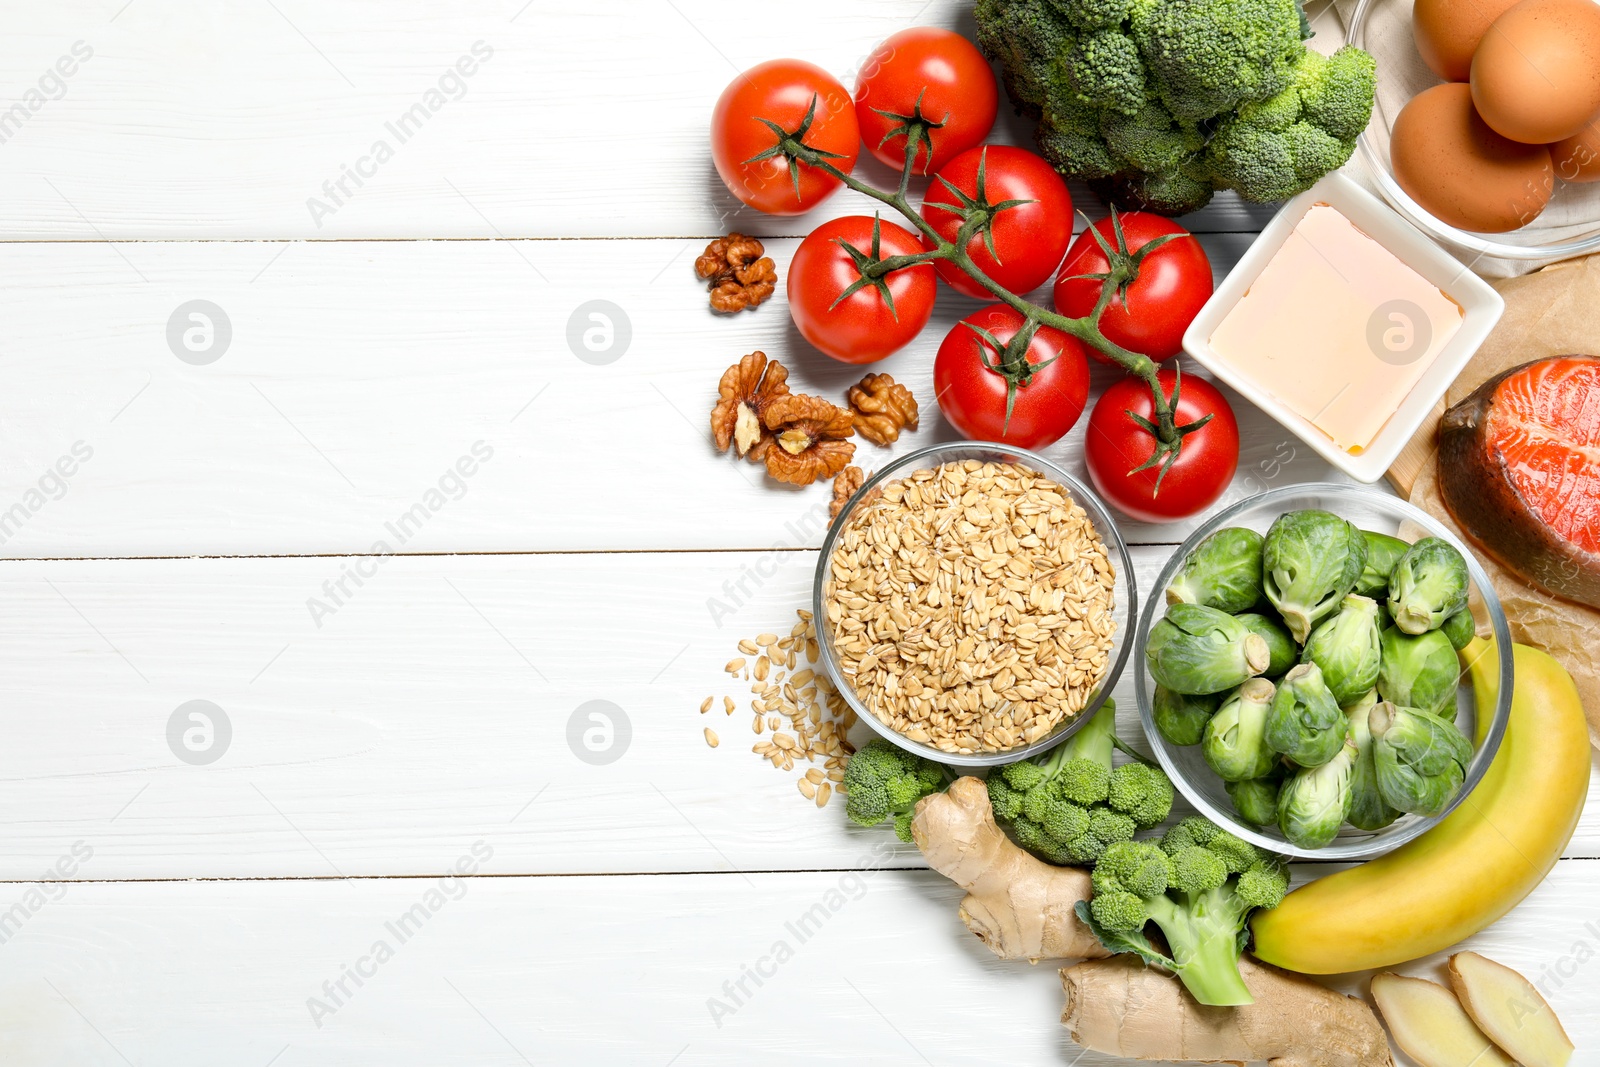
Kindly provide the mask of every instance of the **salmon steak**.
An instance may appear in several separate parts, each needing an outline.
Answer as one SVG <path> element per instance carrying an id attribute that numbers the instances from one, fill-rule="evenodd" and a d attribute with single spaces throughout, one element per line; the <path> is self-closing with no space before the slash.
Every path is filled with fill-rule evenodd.
<path id="1" fill-rule="evenodd" d="M 1530 362 L 1492 378 L 1446 413 L 1439 428 L 1438 482 L 1441 498 L 1455 521 L 1479 548 L 1522 579 L 1550 594 L 1600 609 L 1600 356 L 1568 355 Z"/>

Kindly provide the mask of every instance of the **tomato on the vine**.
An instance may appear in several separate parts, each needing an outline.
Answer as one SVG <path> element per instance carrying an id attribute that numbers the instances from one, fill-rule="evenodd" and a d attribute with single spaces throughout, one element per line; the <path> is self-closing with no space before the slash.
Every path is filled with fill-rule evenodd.
<path id="1" fill-rule="evenodd" d="M 1114 213 L 1078 235 L 1060 268 L 1053 292 L 1055 309 L 1063 315 L 1077 319 L 1091 314 L 1101 296 L 1103 284 L 1108 278 L 1116 290 L 1099 321 L 1100 331 L 1116 345 L 1159 361 L 1179 354 L 1187 327 L 1214 292 L 1210 261 L 1196 237 L 1165 217 L 1145 212 Z M 1094 357 L 1110 365 L 1111 359 L 1095 351 Z"/>
<path id="2" fill-rule="evenodd" d="M 1014 294 L 1023 295 L 1049 280 L 1069 246 L 1073 228 L 1072 199 L 1065 183 L 1047 161 L 1032 153 L 1016 147 L 992 145 L 973 148 L 957 156 L 937 172 L 921 207 L 922 216 L 946 241 L 954 241 L 966 217 L 983 214 L 985 225 L 968 239 L 965 251 L 986 276 Z M 980 298 L 993 296 L 952 262 L 939 261 L 938 272 L 957 292 Z"/>
<path id="3" fill-rule="evenodd" d="M 848 216 L 826 222 L 811 232 L 797 249 L 788 272 L 786 287 L 792 319 L 802 335 L 813 345 L 835 359 L 851 364 L 869 363 L 889 355 L 913 339 L 929 321 L 938 288 L 932 266 L 925 262 L 897 269 L 873 280 L 863 275 L 873 263 L 896 256 L 917 254 L 923 251 L 918 236 L 897 225 L 869 216 Z"/>
<path id="4" fill-rule="evenodd" d="M 1159 523 L 1188 517 L 1212 505 L 1231 483 L 1239 458 L 1239 428 L 1230 404 L 1219 390 L 1205 379 L 1180 375 L 1176 369 L 1162 369 L 1157 375 L 1164 395 L 1177 398 L 1172 407 L 1175 424 L 1182 435 L 1177 455 L 1168 465 L 1165 456 L 1155 461 L 1158 439 L 1152 431 L 1156 419 L 1154 397 L 1144 380 L 1130 376 L 1113 383 L 1095 404 L 1090 416 L 1085 445 L 1087 469 L 1095 489 L 1125 514 L 1140 520 Z"/>
<path id="5" fill-rule="evenodd" d="M 1033 449 L 1054 443 L 1071 430 L 1084 409 L 1088 397 L 1089 375 L 1084 346 L 1075 338 L 1049 326 L 1038 326 L 1031 337 L 1024 335 L 1025 317 L 1007 305 L 993 304 L 969 315 L 952 328 L 939 348 L 934 365 L 934 389 L 939 406 L 946 419 L 966 438 L 1006 443 Z"/>
<path id="6" fill-rule="evenodd" d="M 923 175 L 939 169 L 954 156 L 984 141 L 996 119 L 998 94 L 993 72 L 978 49 L 958 33 L 937 27 L 915 27 L 898 32 L 881 42 L 866 59 L 855 89 L 855 107 L 863 141 L 874 156 L 898 172 L 905 166 L 908 127 L 920 123 L 926 134 L 920 139 L 912 171 Z"/>
<path id="7" fill-rule="evenodd" d="M 844 173 L 852 172 L 859 153 L 860 135 L 854 103 L 842 85 L 822 68 L 801 60 L 781 59 L 762 63 L 740 74 L 721 94 L 714 109 L 711 130 L 712 157 L 718 173 L 730 191 L 744 203 L 768 214 L 791 215 L 810 210 L 842 186 L 840 179 L 776 151 L 778 136 L 765 122 L 772 122 L 790 134 L 800 133 L 803 144 L 828 154 L 830 163 Z"/>

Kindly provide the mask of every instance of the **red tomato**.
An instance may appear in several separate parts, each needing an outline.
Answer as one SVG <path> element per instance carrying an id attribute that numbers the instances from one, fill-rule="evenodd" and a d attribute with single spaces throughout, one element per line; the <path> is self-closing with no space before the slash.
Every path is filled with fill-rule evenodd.
<path id="1" fill-rule="evenodd" d="M 948 208 L 962 203 L 944 183 L 948 182 L 966 196 L 990 207 L 1012 200 L 1027 201 L 994 212 L 989 225 L 994 251 L 992 255 L 982 233 L 973 234 L 965 250 L 984 274 L 1014 294 L 1025 294 L 1049 279 L 1064 255 L 1072 236 L 1073 218 L 1071 196 L 1063 180 L 1043 158 L 1016 147 L 992 145 L 969 149 L 939 170 L 924 199 L 922 215 L 945 240 L 955 240 L 963 219 Z M 992 295 L 951 263 L 937 263 L 939 274 L 958 292 L 983 299 Z M 978 179 L 980 163 L 984 171 L 981 190 Z"/>
<path id="2" fill-rule="evenodd" d="M 789 269 L 786 286 L 791 315 L 801 334 L 821 351 L 847 364 L 869 363 L 889 355 L 913 339 L 927 323 L 933 309 L 937 288 L 934 271 L 927 262 L 893 271 L 876 284 L 870 282 L 842 295 L 863 278 L 858 263 L 921 252 L 919 237 L 898 225 L 866 216 L 848 216 L 826 222 L 810 233 L 797 249 Z"/>
<path id="3" fill-rule="evenodd" d="M 992 70 L 977 48 L 956 32 L 934 27 L 917 27 L 898 32 L 881 43 L 868 57 L 856 82 L 855 107 L 863 141 L 874 156 L 898 172 L 905 166 L 906 135 L 902 125 L 916 116 L 920 101 L 920 116 L 938 127 L 927 131 L 934 147 L 930 161 L 927 140 L 919 144 L 913 170 L 922 175 L 939 169 L 954 156 L 983 142 L 990 132 L 997 113 L 998 93 Z"/>
<path id="4" fill-rule="evenodd" d="M 1155 453 L 1156 438 L 1133 418 L 1132 414 L 1154 422 L 1154 400 L 1144 380 L 1130 376 L 1113 383 L 1098 400 L 1090 416 L 1085 448 L 1088 472 L 1095 488 L 1120 510 L 1136 519 L 1159 523 L 1189 517 L 1212 505 L 1230 484 L 1237 467 L 1239 451 L 1239 427 L 1228 401 L 1208 380 L 1184 375 L 1174 416 L 1180 428 L 1211 416 L 1205 424 L 1183 436 L 1178 456 L 1162 476 L 1160 464 L 1131 474 Z M 1163 369 L 1157 376 L 1169 399 L 1179 377 L 1173 369 Z"/>
<path id="5" fill-rule="evenodd" d="M 805 61 L 781 59 L 760 64 L 739 75 L 720 95 L 712 116 L 711 145 L 714 166 L 727 187 L 742 202 L 768 214 L 794 215 L 816 206 L 843 185 L 837 178 L 803 163 L 798 163 L 798 193 L 788 159 L 782 155 L 753 160 L 776 146 L 777 136 L 760 119 L 770 120 L 791 133 L 801 130 L 809 111 L 813 116 L 802 140 L 807 145 L 840 156 L 830 161 L 842 172 L 852 172 L 859 152 L 860 138 L 854 105 L 844 87 L 823 69 Z"/>
<path id="6" fill-rule="evenodd" d="M 1119 278 L 1134 278 L 1110 300 L 1099 321 L 1101 332 L 1116 345 L 1159 361 L 1181 352 L 1184 331 L 1213 293 L 1214 285 L 1210 261 L 1198 240 L 1167 218 L 1146 212 L 1131 212 L 1100 220 L 1092 227 L 1114 252 L 1110 258 L 1088 228 L 1074 242 L 1058 274 L 1053 294 L 1056 311 L 1075 319 L 1091 314 L 1102 292 L 1102 282 L 1077 276 L 1111 273 L 1114 261 Z M 1141 255 L 1141 251 L 1152 241 L 1170 235 L 1170 239 Z M 1108 357 L 1090 350 L 1101 362 L 1114 363 Z M 1119 222 L 1122 233 L 1120 241 L 1115 228 Z"/>
<path id="7" fill-rule="evenodd" d="M 1021 314 L 1004 304 L 993 304 L 966 317 L 951 330 L 939 347 L 934 366 L 934 387 L 939 407 L 948 421 L 966 438 L 1012 444 L 1025 448 L 1038 448 L 1055 442 L 1072 429 L 1087 403 L 1089 378 L 1084 346 L 1076 339 L 1049 326 L 1040 326 L 1029 343 L 1025 358 L 1031 369 L 1018 377 L 1009 422 L 1007 418 L 1008 377 L 993 367 L 1002 362 L 1002 356 L 978 330 L 986 331 L 1002 349 L 1015 337 L 1025 320 Z"/>

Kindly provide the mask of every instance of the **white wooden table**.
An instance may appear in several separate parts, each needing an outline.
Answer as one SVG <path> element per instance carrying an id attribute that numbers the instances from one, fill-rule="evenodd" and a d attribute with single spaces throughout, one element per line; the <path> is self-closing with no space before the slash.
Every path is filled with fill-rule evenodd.
<path id="1" fill-rule="evenodd" d="M 704 424 L 719 372 L 752 348 L 783 358 L 806 390 L 837 393 L 859 374 L 810 352 L 790 327 L 783 297 L 729 320 L 711 316 L 690 265 L 706 239 L 737 227 L 765 237 L 780 269 L 819 218 L 863 208 L 844 194 L 807 219 L 772 220 L 738 208 L 716 180 L 704 145 L 710 104 L 736 69 L 785 53 L 819 61 L 847 82 L 875 41 L 914 21 L 971 29 L 960 0 L 780 3 L 352 0 L 72 0 L 8 6 L 1 62 L 0 178 L 0 718 L 0 1064 L 188 1065 L 859 1062 L 1093 1064 L 1064 1035 L 1055 968 L 997 963 L 957 922 L 955 891 L 911 850 L 804 803 L 791 779 L 750 755 L 747 718 L 709 715 L 725 744 L 708 749 L 697 708 L 707 694 L 749 698 L 720 671 L 740 637 L 786 628 L 805 601 L 828 494 L 779 488 L 710 448 Z M 1474 945 L 1542 979 L 1581 1046 L 1600 1047 L 1593 954 L 1600 945 L 1600 814 L 1590 815 L 1548 883 Z M 1260 413 L 1240 406 L 1245 447 L 1235 494 L 1327 476 L 1327 468 Z M 942 290 L 934 326 L 880 368 L 911 384 L 929 416 L 901 450 L 952 436 L 929 405 L 931 354 L 948 325 L 974 306 Z M 1190 220 L 1222 273 L 1270 212 L 1225 199 Z M 569 318 L 595 299 L 615 304 L 631 328 L 609 363 L 583 362 L 568 343 Z M 627 720 L 604 764 L 581 761 L 567 737 L 580 705 L 612 702 Z M 1191 527 L 1125 526 L 1146 581 Z M 180 343 L 190 301 L 209 301 L 229 331 Z M 771 974 L 718 1018 L 709 1005 L 756 967 Z M 839 906 L 801 945 L 785 924 L 820 902 Z M 191 701 L 210 701 L 214 735 L 181 739 Z M 1081 469 L 1081 429 L 1050 452 Z M 782 940 L 795 951 L 780 967 L 762 962 Z M 1028 137 L 1008 116 L 998 138 Z"/>

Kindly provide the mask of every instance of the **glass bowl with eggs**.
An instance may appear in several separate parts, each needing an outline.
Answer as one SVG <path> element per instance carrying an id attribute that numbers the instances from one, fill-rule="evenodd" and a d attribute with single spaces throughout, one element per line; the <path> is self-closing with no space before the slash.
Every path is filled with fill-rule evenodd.
<path id="1" fill-rule="evenodd" d="M 1436 239 L 1468 252 L 1515 261 L 1552 261 L 1600 251 L 1600 5 L 1590 0 L 1481 0 L 1471 5 L 1442 0 L 1360 0 L 1350 20 L 1349 42 L 1374 54 L 1378 65 L 1377 99 L 1372 121 L 1359 142 L 1359 154 L 1383 196 L 1408 219 Z"/>

